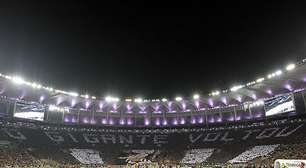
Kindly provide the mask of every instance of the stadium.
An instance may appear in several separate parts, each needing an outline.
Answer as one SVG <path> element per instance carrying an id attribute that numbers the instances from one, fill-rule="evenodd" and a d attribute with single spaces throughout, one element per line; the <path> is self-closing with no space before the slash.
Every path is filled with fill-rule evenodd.
<path id="1" fill-rule="evenodd" d="M 208 95 L 200 95 L 196 94 L 191 97 L 182 97 L 153 99 L 131 98 L 119 98 L 108 95 L 104 97 L 100 97 L 62 90 L 24 79 L 20 77 L 1 74 L 1 97 L 0 106 L 1 122 L 0 138 L 1 156 L 0 163 L 1 167 L 9 166 L 30 167 L 82 167 L 124 166 L 165 167 L 173 166 L 190 167 L 196 166 L 207 167 L 250 167 L 269 166 L 273 165 L 275 159 L 294 159 L 305 158 L 306 142 L 305 134 L 306 110 L 305 94 L 306 64 L 304 59 L 299 62 L 293 63 L 253 81 L 226 89 L 213 91 Z"/>
<path id="2" fill-rule="evenodd" d="M 302 2 L 286 1 L 266 2 L 252 1 L 164 1 L 160 4 L 156 1 L 124 1 L 120 0 L 104 1 L 11 1 L 1 1 L 0 23 L 0 168 L 256 168 L 305 168 L 306 162 L 306 9 Z"/>

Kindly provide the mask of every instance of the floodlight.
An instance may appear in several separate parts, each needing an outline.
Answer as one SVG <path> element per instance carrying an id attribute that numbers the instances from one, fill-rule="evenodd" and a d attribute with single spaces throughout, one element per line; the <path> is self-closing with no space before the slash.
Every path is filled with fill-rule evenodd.
<path id="1" fill-rule="evenodd" d="M 289 71 L 293 70 L 295 68 L 295 64 L 289 64 L 288 66 L 287 64 L 286 70 Z"/>
<path id="2" fill-rule="evenodd" d="M 34 83 L 33 83 L 30 85 L 34 88 L 37 88 L 38 86 L 38 84 Z"/>
<path id="3" fill-rule="evenodd" d="M 259 78 L 255 81 L 258 83 L 262 83 L 260 82 L 264 81 L 264 78 Z"/>
<path id="4" fill-rule="evenodd" d="M 193 99 L 196 100 L 200 98 L 201 97 L 197 94 L 195 94 L 194 96 L 193 94 Z"/>
<path id="5" fill-rule="evenodd" d="M 235 86 L 230 89 L 233 93 L 234 92 L 244 87 L 241 85 L 237 85 L 239 86 Z"/>
<path id="6" fill-rule="evenodd" d="M 220 94 L 220 91 L 213 91 L 211 94 L 212 96 L 216 96 Z"/>
<path id="7" fill-rule="evenodd" d="M 274 73 L 278 76 L 282 74 L 282 72 L 283 71 L 279 70 Z"/>
<path id="8" fill-rule="evenodd" d="M 68 94 L 74 97 L 80 96 L 79 95 L 79 94 L 75 92 L 71 92 Z"/>
<path id="9" fill-rule="evenodd" d="M 107 96 L 106 98 L 105 96 L 105 101 L 107 102 L 111 102 L 112 101 L 112 97 L 111 96 Z"/>
<path id="10" fill-rule="evenodd" d="M 134 99 L 134 102 L 139 103 L 143 102 L 142 98 L 138 98 Z"/>
<path id="11" fill-rule="evenodd" d="M 23 84 L 25 81 L 20 77 L 16 76 L 12 78 L 12 81 L 17 84 Z"/>
<path id="12" fill-rule="evenodd" d="M 181 97 L 176 97 L 175 100 L 178 101 L 182 101 L 184 99 Z"/>
<path id="13" fill-rule="evenodd" d="M 120 99 L 115 97 L 113 99 L 114 102 L 119 102 Z"/>
<path id="14" fill-rule="evenodd" d="M 108 102 L 118 102 L 119 100 L 119 98 L 111 97 L 112 96 L 107 96 L 106 98 L 105 96 L 105 101 Z"/>
<path id="15" fill-rule="evenodd" d="M 167 99 L 166 98 L 162 98 L 162 102 L 167 102 Z"/>

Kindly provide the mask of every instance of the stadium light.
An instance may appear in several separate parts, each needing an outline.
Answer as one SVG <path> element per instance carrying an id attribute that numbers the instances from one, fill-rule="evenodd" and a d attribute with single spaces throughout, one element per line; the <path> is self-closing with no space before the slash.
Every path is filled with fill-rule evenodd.
<path id="1" fill-rule="evenodd" d="M 256 84 L 256 81 L 250 81 L 252 82 L 248 82 L 246 85 L 246 86 L 250 86 Z"/>
<path id="2" fill-rule="evenodd" d="M 262 78 L 259 78 L 255 81 L 258 83 L 260 83 L 266 79 Z"/>
<path id="3" fill-rule="evenodd" d="M 213 91 L 211 94 L 212 96 L 216 96 L 220 94 L 220 91 Z"/>
<path id="4" fill-rule="evenodd" d="M 193 94 L 193 99 L 196 100 L 197 100 L 201 97 L 197 94 L 195 94 L 194 96 Z"/>
<path id="5" fill-rule="evenodd" d="M 108 97 L 105 97 L 105 101 L 108 102 L 118 102 L 119 100 L 119 98 L 114 97 L 110 96 L 106 96 Z"/>
<path id="6" fill-rule="evenodd" d="M 35 89 L 41 89 L 42 87 L 42 85 L 36 83 L 32 83 L 31 86 Z"/>
<path id="7" fill-rule="evenodd" d="M 166 98 L 162 98 L 162 102 L 167 102 L 167 99 Z"/>
<path id="8" fill-rule="evenodd" d="M 135 97 L 134 102 L 139 103 L 143 102 L 143 99 L 141 98 L 136 98 Z"/>
<path id="9" fill-rule="evenodd" d="M 12 77 L 7 75 L 3 77 L 7 78 L 5 79 L 10 79 L 11 81 Z"/>
<path id="10" fill-rule="evenodd" d="M 282 71 L 281 70 L 277 70 L 275 73 L 277 77 L 278 76 L 282 74 Z"/>
<path id="11" fill-rule="evenodd" d="M 176 97 L 175 100 L 178 101 L 182 101 L 184 99 L 181 97 Z"/>
<path id="12" fill-rule="evenodd" d="M 116 97 L 114 98 L 113 99 L 114 102 L 119 102 L 120 100 L 120 99 Z"/>
<path id="13" fill-rule="evenodd" d="M 244 87 L 242 86 L 244 85 L 239 85 L 232 87 L 230 90 L 233 92 L 234 92 Z"/>
<path id="14" fill-rule="evenodd" d="M 61 107 L 54 105 L 49 105 L 48 111 L 49 109 L 49 111 L 60 112 L 69 112 L 69 108 L 65 107 Z"/>
<path id="15" fill-rule="evenodd" d="M 107 102 L 111 102 L 112 101 L 112 97 L 108 96 L 106 97 L 105 98 L 106 103 Z"/>
<path id="16" fill-rule="evenodd" d="M 20 85 L 20 84 L 24 84 L 26 82 L 20 77 L 16 76 L 12 78 L 12 81 L 17 84 Z"/>
<path id="17" fill-rule="evenodd" d="M 275 71 L 275 72 L 270 74 L 267 76 L 269 80 L 270 79 L 274 77 L 279 76 L 283 73 L 282 72 L 281 70 L 279 70 Z"/>
<path id="18" fill-rule="evenodd" d="M 295 68 L 295 64 L 289 64 L 288 66 L 287 64 L 286 70 L 289 71 L 293 70 Z"/>
<path id="19" fill-rule="evenodd" d="M 132 102 L 132 99 L 125 99 L 126 102 Z"/>
<path id="20" fill-rule="evenodd" d="M 74 97 L 78 97 L 80 95 L 78 93 L 74 92 L 69 92 L 69 95 Z"/>

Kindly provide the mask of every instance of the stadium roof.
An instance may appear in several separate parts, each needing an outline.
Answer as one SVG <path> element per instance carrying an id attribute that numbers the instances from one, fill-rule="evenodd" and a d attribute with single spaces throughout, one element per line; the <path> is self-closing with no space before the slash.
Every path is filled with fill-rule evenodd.
<path id="1" fill-rule="evenodd" d="M 138 97 L 139 98 L 119 98 L 108 95 L 104 97 L 101 97 L 84 94 L 80 94 L 74 91 L 65 91 L 40 84 L 36 82 L 31 82 L 24 79 L 22 77 L 5 75 L 6 74 L 0 74 L 0 92 L 2 96 L 12 97 L 24 100 L 39 102 L 46 104 L 51 104 L 73 106 L 79 104 L 83 104 L 87 108 L 93 104 L 99 105 L 109 103 L 124 104 L 131 104 L 132 102 L 136 104 L 143 104 L 148 103 L 155 104 L 158 102 L 162 103 L 171 102 L 180 103 L 183 107 L 186 102 L 195 102 L 196 107 L 200 106 L 204 107 L 225 106 L 236 104 L 240 104 L 246 102 L 271 97 L 275 95 L 291 92 L 297 90 L 304 89 L 306 80 L 306 64 L 305 66 L 306 58 L 300 62 L 294 64 L 290 64 L 281 69 L 272 71 L 265 76 L 261 76 L 252 81 L 250 81 L 244 84 L 239 84 L 226 89 L 213 91 L 207 95 L 203 95 L 195 94 L 191 97 L 177 97 L 169 99 L 169 98 L 146 99 Z"/>

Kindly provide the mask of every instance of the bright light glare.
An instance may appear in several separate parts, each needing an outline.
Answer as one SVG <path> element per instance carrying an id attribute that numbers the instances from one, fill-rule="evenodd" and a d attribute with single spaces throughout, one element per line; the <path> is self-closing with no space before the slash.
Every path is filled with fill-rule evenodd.
<path id="1" fill-rule="evenodd" d="M 35 89 L 39 89 L 42 88 L 42 85 L 36 83 L 32 83 L 32 87 Z"/>
<path id="2" fill-rule="evenodd" d="M 79 94 L 75 92 L 71 92 L 68 94 L 74 97 L 80 96 L 79 95 Z"/>
<path id="3" fill-rule="evenodd" d="M 112 101 L 112 97 L 108 96 L 105 98 L 106 103 L 107 102 L 111 102 Z"/>
<path id="4" fill-rule="evenodd" d="M 118 102 L 119 100 L 119 98 L 108 96 L 106 98 L 105 96 L 105 101 L 108 102 Z"/>
<path id="5" fill-rule="evenodd" d="M 288 66 L 287 64 L 286 70 L 289 71 L 293 70 L 295 68 L 295 64 L 289 64 Z"/>
<path id="6" fill-rule="evenodd" d="M 282 74 L 282 72 L 283 71 L 279 70 L 274 73 L 278 76 Z"/>
<path id="7" fill-rule="evenodd" d="M 175 100 L 178 101 L 182 101 L 184 99 L 181 97 L 176 97 Z"/>
<path id="8" fill-rule="evenodd" d="M 20 77 L 16 76 L 12 78 L 12 81 L 17 84 L 22 84 L 26 82 Z"/>
<path id="9" fill-rule="evenodd" d="M 211 94 L 212 96 L 216 96 L 220 94 L 220 91 L 213 91 Z"/>
<path id="10" fill-rule="evenodd" d="M 135 100 L 134 98 L 134 102 L 139 103 L 140 103 L 144 100 L 141 98 L 136 98 Z"/>
<path id="11" fill-rule="evenodd" d="M 48 109 L 50 110 L 48 111 L 62 112 L 69 112 L 69 108 L 65 107 L 61 107 L 53 105 L 50 105 Z"/>
<path id="12" fill-rule="evenodd" d="M 162 98 L 162 102 L 167 102 L 167 99 L 166 98 Z"/>
<path id="13" fill-rule="evenodd" d="M 230 89 L 230 90 L 234 92 L 244 87 L 241 85 L 237 85 L 239 86 L 235 86 Z"/>
<path id="14" fill-rule="evenodd" d="M 201 97 L 197 94 L 195 94 L 194 96 L 193 94 L 193 99 L 196 100 L 200 98 Z"/>
<path id="15" fill-rule="evenodd" d="M 262 83 L 260 82 L 264 81 L 264 78 L 259 78 L 255 81 L 258 83 Z"/>

